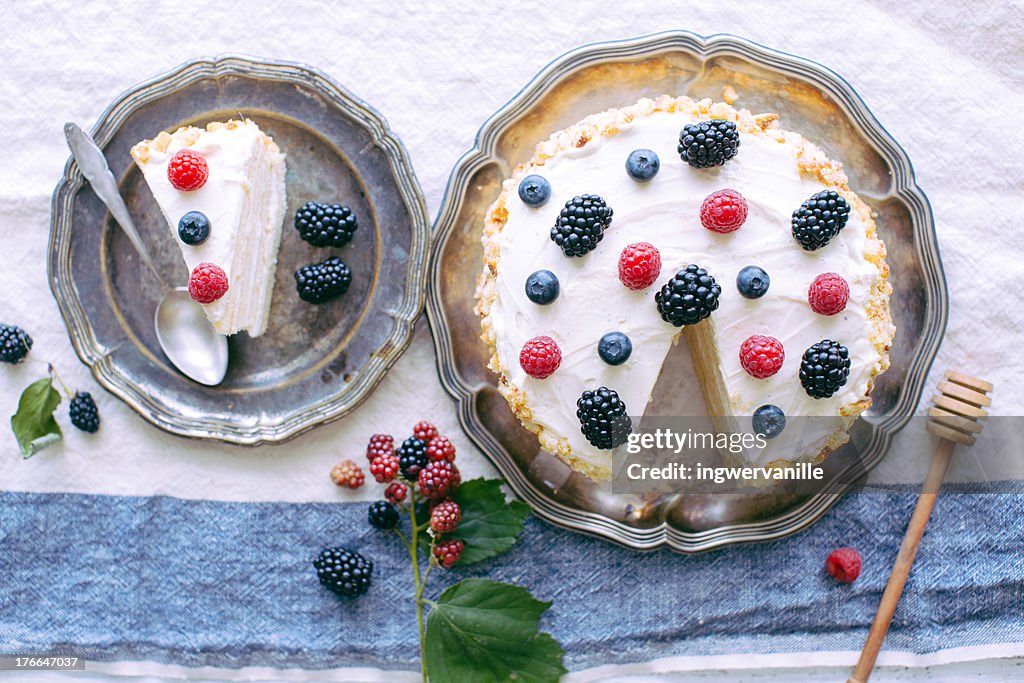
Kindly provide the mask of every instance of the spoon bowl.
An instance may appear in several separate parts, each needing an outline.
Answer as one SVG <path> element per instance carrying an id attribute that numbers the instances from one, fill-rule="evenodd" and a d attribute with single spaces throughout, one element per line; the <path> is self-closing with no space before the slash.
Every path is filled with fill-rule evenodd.
<path id="1" fill-rule="evenodd" d="M 191 298 L 184 286 L 167 291 L 157 307 L 154 320 L 158 341 L 162 349 L 174 366 L 195 381 L 208 386 L 218 385 L 224 379 L 228 364 L 228 350 L 225 336 L 210 333 L 212 329 L 201 306 Z"/>

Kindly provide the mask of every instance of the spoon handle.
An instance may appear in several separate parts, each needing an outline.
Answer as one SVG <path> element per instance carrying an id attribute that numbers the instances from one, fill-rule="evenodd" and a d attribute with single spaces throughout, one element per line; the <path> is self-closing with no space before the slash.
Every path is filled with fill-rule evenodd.
<path id="1" fill-rule="evenodd" d="M 152 261 L 132 220 L 128 210 L 119 192 L 119 188 L 103 153 L 92 138 L 74 123 L 68 122 L 63 126 L 69 147 L 80 169 L 92 188 L 131 241 L 145 265 L 151 270 L 163 289 L 167 290 L 168 286 Z"/>

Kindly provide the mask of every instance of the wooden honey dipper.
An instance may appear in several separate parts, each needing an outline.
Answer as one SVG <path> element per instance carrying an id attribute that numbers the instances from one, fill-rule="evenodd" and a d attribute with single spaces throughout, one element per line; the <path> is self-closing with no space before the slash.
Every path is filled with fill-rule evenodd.
<path id="1" fill-rule="evenodd" d="M 991 383 L 949 369 L 945 374 L 946 379 L 938 384 L 939 393 L 934 396 L 928 412 L 927 430 L 941 439 L 932 460 L 916 505 L 857 665 L 847 683 L 867 683 L 875 663 L 910 571 L 933 507 L 956 445 L 972 446 L 983 425 L 981 421 L 988 415 L 983 407 L 991 405 L 991 398 L 987 395 L 994 389 Z"/>

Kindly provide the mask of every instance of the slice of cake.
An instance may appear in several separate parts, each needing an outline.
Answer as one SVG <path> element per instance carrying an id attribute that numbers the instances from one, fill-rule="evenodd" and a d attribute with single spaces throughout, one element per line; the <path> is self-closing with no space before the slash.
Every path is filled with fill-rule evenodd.
<path id="1" fill-rule="evenodd" d="M 764 466 L 820 460 L 848 439 L 847 428 L 869 405 L 874 378 L 889 366 L 888 351 L 894 332 L 889 310 L 888 265 L 868 207 L 849 187 L 843 168 L 801 135 L 780 129 L 777 114 L 752 114 L 723 103 L 665 96 L 591 116 L 538 144 L 533 158 L 508 177 L 483 226 L 484 266 L 477 288 L 477 308 L 499 389 L 524 426 L 537 434 L 543 448 L 595 480 L 612 476 L 612 450 L 623 442 L 645 412 L 672 345 L 683 339 L 689 346 L 708 413 L 719 431 L 764 433 L 768 445 L 733 458 Z"/>
<path id="2" fill-rule="evenodd" d="M 137 143 L 130 151 L 162 211 L 189 271 L 189 293 L 200 303 L 218 333 L 229 335 L 245 329 L 253 338 L 264 333 L 268 323 L 285 207 L 285 158 L 273 140 L 249 119 L 210 123 L 205 129 L 186 127 Z"/>

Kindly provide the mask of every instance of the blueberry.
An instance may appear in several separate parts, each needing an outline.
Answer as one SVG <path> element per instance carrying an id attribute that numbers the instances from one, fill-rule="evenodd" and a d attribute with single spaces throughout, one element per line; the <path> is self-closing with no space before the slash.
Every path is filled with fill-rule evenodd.
<path id="1" fill-rule="evenodd" d="M 655 176 L 658 172 L 660 168 L 660 161 L 658 155 L 650 149 L 637 149 L 630 153 L 626 161 L 626 170 L 630 177 L 639 182 L 646 182 Z"/>
<path id="2" fill-rule="evenodd" d="M 560 288 L 559 281 L 555 274 L 548 270 L 538 270 L 531 274 L 528 278 L 525 285 L 525 291 L 528 298 L 533 302 L 540 305 L 546 305 L 551 303 L 559 296 Z"/>
<path id="3" fill-rule="evenodd" d="M 768 290 L 770 283 L 770 279 L 767 273 L 761 268 L 757 266 L 746 266 L 737 274 L 737 287 L 741 295 L 748 299 L 756 299 L 762 297 Z"/>
<path id="4" fill-rule="evenodd" d="M 628 336 L 623 333 L 616 331 L 605 334 L 601 339 L 598 346 L 598 351 L 601 359 L 610 365 L 616 366 L 625 363 L 631 355 L 632 347 L 632 343 Z"/>
<path id="5" fill-rule="evenodd" d="M 538 207 L 544 205 L 550 197 L 551 193 L 551 187 L 549 182 L 544 177 L 534 174 L 528 176 L 521 181 L 518 188 L 518 193 L 521 200 L 529 206 Z"/>
<path id="6" fill-rule="evenodd" d="M 772 439 L 780 435 L 785 428 L 786 424 L 786 417 L 783 411 L 775 405 L 767 404 L 756 409 L 753 415 L 753 427 L 756 433 L 761 434 L 768 439 Z"/>
<path id="7" fill-rule="evenodd" d="M 178 233 L 180 238 L 185 244 L 192 245 L 197 245 L 202 243 L 209 237 L 210 225 L 208 218 L 203 213 L 196 211 L 189 211 L 183 215 L 179 221 L 178 228 Z"/>

